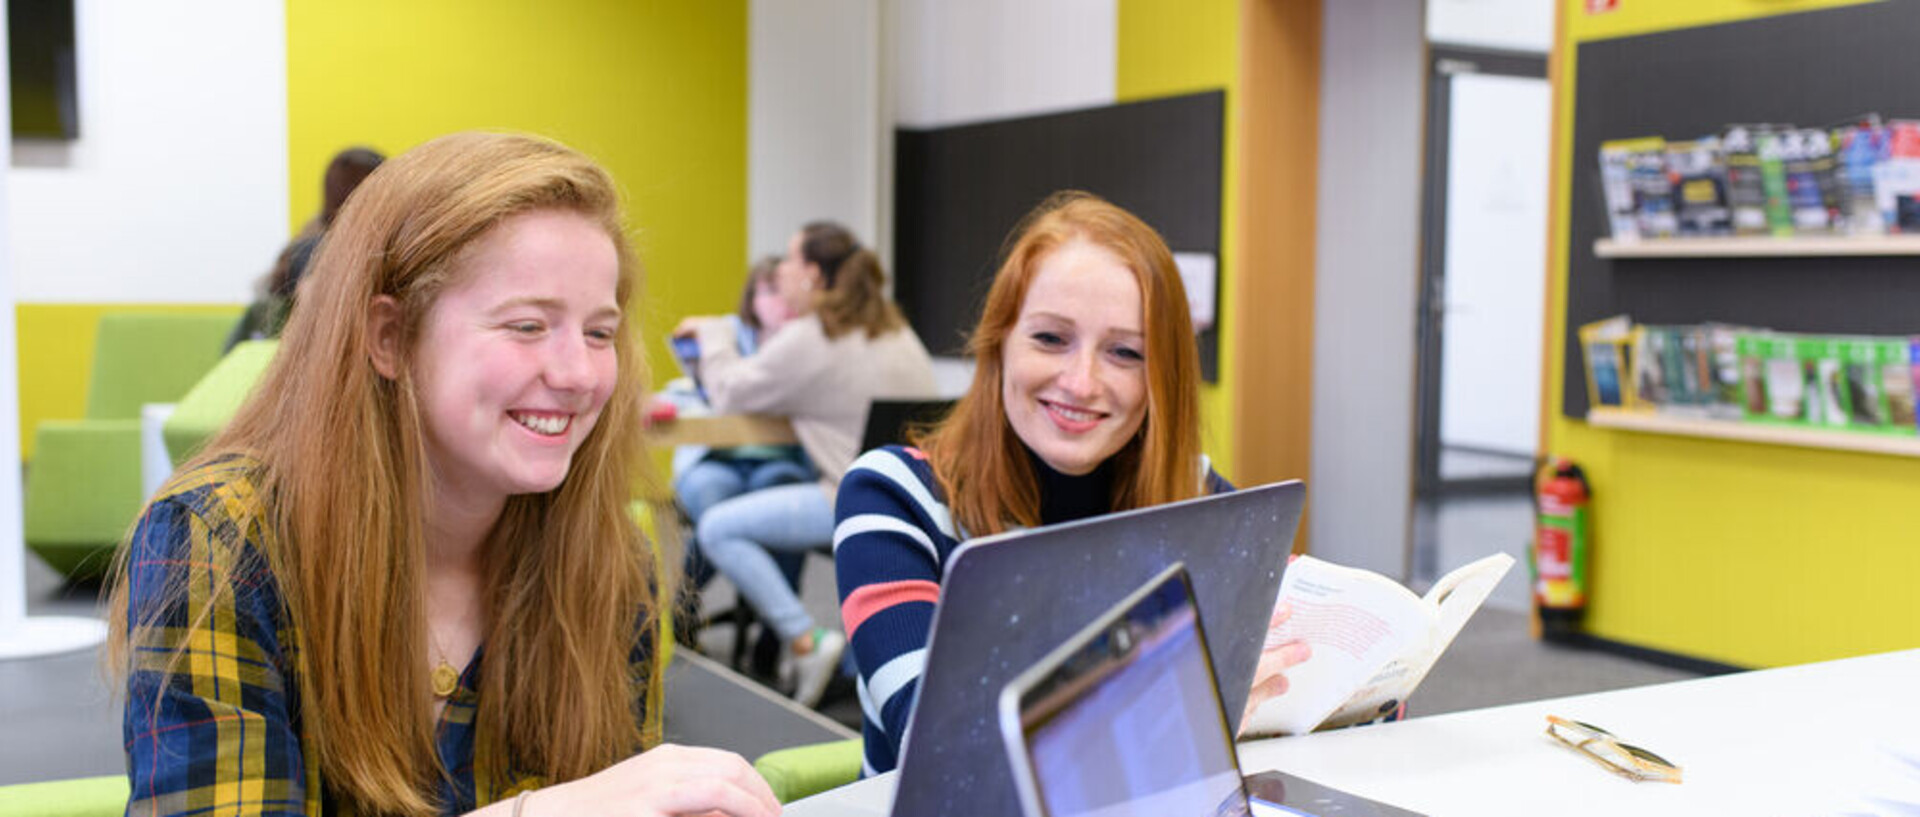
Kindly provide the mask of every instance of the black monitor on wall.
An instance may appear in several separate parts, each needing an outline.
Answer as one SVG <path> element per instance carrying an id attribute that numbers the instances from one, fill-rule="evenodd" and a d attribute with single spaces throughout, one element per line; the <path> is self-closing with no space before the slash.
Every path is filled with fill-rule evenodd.
<path id="1" fill-rule="evenodd" d="M 12 133 L 15 137 L 73 139 L 79 136 L 74 0 L 17 0 L 8 4 L 8 54 Z"/>

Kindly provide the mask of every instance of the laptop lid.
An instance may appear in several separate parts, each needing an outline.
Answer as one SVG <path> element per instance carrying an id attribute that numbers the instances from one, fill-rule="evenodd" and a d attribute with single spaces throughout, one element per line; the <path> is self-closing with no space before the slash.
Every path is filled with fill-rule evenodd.
<path id="1" fill-rule="evenodd" d="M 999 726 L 1024 817 L 1422 817 L 1416 813 L 1273 769 L 1242 778 L 1226 713 L 1217 693 L 1206 635 L 1184 570 L 1177 564 L 1143 586 L 1009 683 L 998 700 Z"/>
<path id="2" fill-rule="evenodd" d="M 1184 568 L 1176 564 L 1151 580 L 1013 680 L 1002 690 L 998 708 L 1000 732 L 1008 752 L 1013 778 L 1025 817 L 1222 817 L 1249 814 L 1249 805 L 1208 656 L 1205 636 Z"/>
<path id="3" fill-rule="evenodd" d="M 926 658 L 902 751 L 892 814 L 910 817 L 1017 815 L 1019 806 L 996 716 L 997 697 L 1005 684 L 1124 597 L 1175 563 L 1185 563 L 1201 614 L 1211 627 L 1210 653 L 1225 710 L 1236 725 L 1244 706 L 1282 574 L 1306 497 L 1303 483 L 1291 481 L 1048 527 L 973 540 L 954 552 L 949 560 L 926 651 Z"/>

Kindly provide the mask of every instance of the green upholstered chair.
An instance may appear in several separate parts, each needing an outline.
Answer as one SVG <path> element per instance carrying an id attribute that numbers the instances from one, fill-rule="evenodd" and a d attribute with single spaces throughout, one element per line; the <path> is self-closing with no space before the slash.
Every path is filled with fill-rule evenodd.
<path id="1" fill-rule="evenodd" d="M 175 313 L 110 312 L 100 318 L 83 420 L 47 420 L 36 426 L 34 454 L 26 475 L 24 521 L 26 543 L 51 566 L 73 579 L 89 578 L 106 570 L 112 551 L 135 520 L 145 500 L 141 485 L 140 411 L 144 403 L 174 403 L 220 359 L 221 347 L 235 317 L 224 313 Z"/>
<path id="2" fill-rule="evenodd" d="M 176 467 L 185 462 L 235 415 L 278 351 L 279 340 L 255 340 L 239 343 L 179 399 L 173 412 L 164 424 L 162 434 L 170 458 Z"/>
<path id="3" fill-rule="evenodd" d="M 754 762 L 755 769 L 766 779 L 777 798 L 784 804 L 857 781 L 861 769 L 863 745 L 859 738 L 793 747 L 766 753 Z"/>
<path id="4" fill-rule="evenodd" d="M 667 562 L 663 561 L 659 540 L 655 536 L 653 504 L 643 499 L 629 501 L 628 510 L 630 516 L 645 536 L 648 543 L 653 547 L 654 567 L 656 571 L 664 570 Z M 661 606 L 657 640 L 660 664 L 664 667 L 672 660 L 675 644 L 674 603 L 668 603 Z"/>
<path id="5" fill-rule="evenodd" d="M 129 795 L 129 783 L 124 775 L 105 776 L 0 786 L 0 813 L 9 817 L 117 817 L 125 812 Z"/>

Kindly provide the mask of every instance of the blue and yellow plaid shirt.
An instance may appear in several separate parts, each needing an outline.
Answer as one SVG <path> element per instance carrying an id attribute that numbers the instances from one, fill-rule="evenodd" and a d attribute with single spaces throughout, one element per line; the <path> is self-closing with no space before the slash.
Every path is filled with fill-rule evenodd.
<path id="1" fill-rule="evenodd" d="M 274 536 L 255 482 L 260 462 L 233 456 L 175 476 L 150 503 L 131 540 L 128 566 L 131 660 L 123 727 L 131 789 L 127 815 L 344 815 L 354 811 L 327 789 L 316 758 L 302 751 L 305 739 L 294 660 L 301 639 L 288 620 L 277 584 L 264 555 Z M 536 776 L 515 773 L 490 757 L 476 757 L 476 680 L 483 656 L 477 652 L 443 710 L 437 733 L 437 754 L 450 775 L 437 793 L 444 814 L 459 814 L 543 784 Z M 634 652 L 636 662 L 646 660 L 651 640 L 643 630 Z M 153 628 L 139 630 L 141 611 L 151 611 Z M 645 694 L 636 694 L 636 708 L 644 711 Z"/>

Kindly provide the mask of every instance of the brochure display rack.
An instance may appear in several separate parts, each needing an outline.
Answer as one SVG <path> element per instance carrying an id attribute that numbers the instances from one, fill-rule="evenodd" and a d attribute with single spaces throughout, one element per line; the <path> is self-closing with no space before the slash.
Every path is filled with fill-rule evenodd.
<path id="1" fill-rule="evenodd" d="M 1920 639 L 1920 619 L 1912 615 L 1911 572 L 1888 568 L 1912 559 L 1911 494 L 1920 477 L 1920 434 L 1873 433 L 1847 413 L 1843 429 L 1823 401 L 1820 422 L 1782 412 L 1792 389 L 1764 392 L 1767 417 L 1755 416 L 1745 398 L 1737 419 L 1715 411 L 1722 399 L 1693 412 L 1671 393 L 1636 401 L 1641 380 L 1631 361 L 1643 353 L 1627 335 L 1594 331 L 1616 316 L 1662 331 L 1711 325 L 1769 331 L 1783 341 L 1909 339 L 1920 334 L 1920 239 L 1900 225 L 1882 237 L 1795 227 L 1792 235 L 1669 237 L 1661 229 L 1639 230 L 1639 243 L 1615 242 L 1601 152 L 1603 143 L 1657 136 L 1679 145 L 1729 131 L 1729 123 L 1790 123 L 1803 129 L 1838 128 L 1877 111 L 1888 120 L 1920 118 L 1920 49 L 1912 48 L 1912 32 L 1920 30 L 1920 3 L 1795 0 L 1743 3 L 1690 0 L 1608 6 L 1561 0 L 1561 42 L 1552 59 L 1556 86 L 1555 205 L 1550 243 L 1548 383 L 1541 450 L 1579 461 L 1593 486 L 1590 605 L 1582 625 L 1598 644 L 1622 645 L 1636 654 L 1754 667 L 1817 661 L 1908 646 Z M 1850 407 L 1856 380 L 1872 398 L 1874 381 L 1854 378 L 1844 357 L 1835 365 L 1798 358 L 1800 372 L 1818 374 L 1818 384 Z M 1789 384 L 1785 352 L 1770 346 L 1765 382 Z M 1586 376 L 1588 349 L 1611 367 L 1612 378 Z M 1689 214 L 1677 203 L 1672 213 L 1684 225 Z"/>
<path id="2" fill-rule="evenodd" d="M 1729 122 L 1837 123 L 1871 111 L 1920 116 L 1920 88 L 1908 79 L 1920 71 L 1920 49 L 1912 48 L 1910 32 L 1920 29 L 1920 3 L 1877 3 L 1579 44 L 1571 150 L 1568 277 L 1567 312 L 1561 352 L 1569 373 L 1581 370 L 1576 327 L 1617 313 L 1641 323 L 1728 322 L 1794 332 L 1900 335 L 1920 331 L 1920 271 L 1907 256 L 1920 254 L 1920 235 L 1865 238 L 1838 236 L 1668 238 L 1625 242 L 1608 239 L 1607 212 L 1595 159 L 1603 141 L 1641 134 L 1705 134 L 1717 132 Z M 1585 418 L 1590 407 L 1580 378 L 1568 377 L 1561 407 L 1567 417 Z"/>

